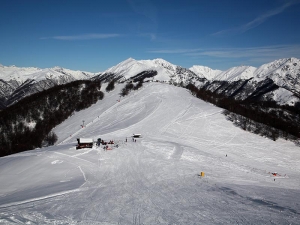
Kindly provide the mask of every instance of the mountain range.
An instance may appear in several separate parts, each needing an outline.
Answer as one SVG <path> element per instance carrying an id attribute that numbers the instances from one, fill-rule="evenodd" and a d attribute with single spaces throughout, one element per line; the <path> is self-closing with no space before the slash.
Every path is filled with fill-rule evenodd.
<path id="1" fill-rule="evenodd" d="M 241 66 L 233 67 L 225 71 L 215 70 L 205 66 L 195 65 L 190 68 L 185 68 L 171 63 L 163 59 L 143 60 L 137 60 L 130 58 L 102 72 L 95 73 L 80 71 L 75 71 L 59 67 L 42 69 L 34 67 L 30 67 L 22 68 L 14 66 L 4 66 L 0 65 L 0 109 L 6 108 L 23 98 L 34 93 L 44 90 L 54 86 L 71 82 L 77 80 L 96 79 L 105 82 L 112 80 L 122 82 L 126 81 L 144 79 L 144 81 L 157 81 L 184 86 L 191 83 L 201 88 L 238 100 L 265 101 L 274 101 L 281 105 L 287 105 L 294 106 L 300 102 L 300 60 L 296 58 L 286 58 L 277 60 L 263 65 L 257 68 L 250 66 Z"/>
<path id="2" fill-rule="evenodd" d="M 34 67 L 28 67 L 4 66 L 0 65 L 0 109 L 2 109 L 17 102 L 21 99 L 34 93 L 36 93 L 58 85 L 68 83 L 77 80 L 82 80 L 89 79 L 95 74 L 81 71 L 75 71 L 59 67 L 50 68 L 42 69 Z"/>

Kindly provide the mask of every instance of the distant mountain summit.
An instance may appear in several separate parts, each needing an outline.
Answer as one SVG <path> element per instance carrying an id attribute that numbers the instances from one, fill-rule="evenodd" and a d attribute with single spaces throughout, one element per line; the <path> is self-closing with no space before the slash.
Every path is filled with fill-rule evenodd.
<path id="1" fill-rule="evenodd" d="M 258 68 L 246 66 L 234 67 L 219 74 L 205 87 L 211 91 L 212 91 L 237 100 L 266 101 L 274 101 L 281 105 L 288 105 L 293 106 L 298 102 L 300 102 L 300 60 L 296 58 L 286 58 L 284 59 L 280 59 L 263 65 Z"/>
<path id="2" fill-rule="evenodd" d="M 75 79 L 88 79 L 94 75 L 93 73 L 80 71 L 75 71 L 56 66 L 57 67 L 42 69 L 35 67 L 27 67 L 5 66 L 0 66 L 0 79 L 6 81 L 14 80 L 22 83 L 29 79 L 32 80 L 38 81 L 46 79 L 55 79 L 59 80 L 61 76 L 69 77 Z"/>
<path id="3" fill-rule="evenodd" d="M 258 82 L 266 79 L 270 79 L 274 81 L 275 84 L 281 87 L 293 92 L 298 95 L 300 94 L 300 60 L 296 58 L 285 58 L 287 59 L 283 59 L 277 60 L 273 62 L 265 64 L 258 68 L 254 73 L 254 79 Z"/>
<path id="4" fill-rule="evenodd" d="M 208 80 L 215 80 L 213 79 L 223 71 L 220 70 L 214 70 L 210 68 L 205 66 L 195 65 L 189 68 L 189 69 L 198 75 L 202 77 L 204 77 Z"/>
<path id="5" fill-rule="evenodd" d="M 0 109 L 6 107 L 27 96 L 37 92 L 45 90 L 56 85 L 63 84 L 73 81 L 78 80 L 89 79 L 95 74 L 81 71 L 75 71 L 58 67 L 42 69 L 34 67 L 28 67 L 4 66 L 0 66 Z"/>
<path id="6" fill-rule="evenodd" d="M 170 63 L 163 59 L 143 60 L 137 60 L 130 58 L 112 67 L 105 71 L 100 75 L 99 74 L 98 79 L 102 80 L 113 79 L 122 81 L 132 79 L 130 78 L 136 77 L 136 75 L 145 73 L 147 71 L 156 71 L 151 76 L 147 76 L 147 80 L 152 80 L 177 84 L 182 82 L 186 84 L 190 82 L 196 82 L 206 78 L 202 75 L 198 75 L 190 70 Z"/>

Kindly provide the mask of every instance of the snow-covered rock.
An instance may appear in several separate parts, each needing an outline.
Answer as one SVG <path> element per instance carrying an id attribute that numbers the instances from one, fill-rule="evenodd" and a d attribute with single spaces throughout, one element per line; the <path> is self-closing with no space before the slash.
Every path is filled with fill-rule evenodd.
<path id="1" fill-rule="evenodd" d="M 195 65 L 190 68 L 189 69 L 198 75 L 201 76 L 205 77 L 206 79 L 210 81 L 212 80 L 222 72 L 221 70 L 215 70 L 205 66 Z"/>
<path id="2" fill-rule="evenodd" d="M 211 91 L 217 91 L 217 93 L 240 100 L 252 99 L 268 101 L 272 100 L 282 105 L 288 104 L 289 105 L 294 105 L 295 103 L 300 101 L 300 60 L 296 58 L 284 58 L 263 65 L 257 68 L 250 66 L 240 66 L 231 68 L 216 75 L 212 69 L 201 66 L 194 66 L 191 68 L 196 74 L 205 76 L 211 82 L 205 87 Z"/>
<path id="3" fill-rule="evenodd" d="M 214 80 L 227 81 L 233 81 L 244 80 L 252 78 L 254 76 L 254 72 L 256 69 L 255 67 L 249 66 L 240 66 L 238 67 L 234 67 L 220 73 L 216 76 L 215 75 Z"/>
<path id="4" fill-rule="evenodd" d="M 296 58 L 285 58 L 287 59 L 282 59 L 266 64 L 263 65 L 256 70 L 254 74 L 254 80 L 256 81 L 260 81 L 265 79 L 268 78 L 273 80 L 275 84 L 297 94 L 300 94 L 300 60 Z"/>

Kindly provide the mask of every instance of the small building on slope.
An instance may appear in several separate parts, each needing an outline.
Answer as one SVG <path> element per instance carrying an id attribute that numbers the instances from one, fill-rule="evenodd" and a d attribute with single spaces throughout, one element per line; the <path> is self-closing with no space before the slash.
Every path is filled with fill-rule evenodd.
<path id="1" fill-rule="evenodd" d="M 77 139 L 78 145 L 77 143 L 76 149 L 88 148 L 92 148 L 93 146 L 93 139 L 89 138 L 79 138 Z"/>

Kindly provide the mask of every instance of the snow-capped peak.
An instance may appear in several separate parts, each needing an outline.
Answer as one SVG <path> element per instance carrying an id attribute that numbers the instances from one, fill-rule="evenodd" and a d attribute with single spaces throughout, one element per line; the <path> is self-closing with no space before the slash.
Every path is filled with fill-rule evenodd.
<path id="1" fill-rule="evenodd" d="M 266 64 L 264 64 L 258 68 L 255 72 L 255 77 L 256 75 L 257 79 L 264 79 L 265 77 L 270 76 L 274 74 L 282 75 L 288 72 L 293 76 L 294 75 L 299 74 L 300 68 L 300 60 L 296 58 L 285 58 L 277 60 Z"/>
<path id="2" fill-rule="evenodd" d="M 256 70 L 254 74 L 255 76 L 254 80 L 258 81 L 264 80 L 268 78 L 273 80 L 275 84 L 276 84 L 289 90 L 300 90 L 300 60 L 296 58 L 286 58 L 282 59 L 276 60 L 270 63 L 265 64 L 261 66 Z M 295 91 L 298 92 L 300 91 Z"/>
<path id="3" fill-rule="evenodd" d="M 159 58 L 152 60 L 153 62 L 154 63 L 167 69 L 175 71 L 175 70 L 177 66 L 173 64 L 172 64 L 169 62 L 163 59 Z"/>
<path id="4" fill-rule="evenodd" d="M 112 73 L 118 76 L 122 76 L 126 79 L 133 77 L 140 73 L 144 71 L 148 71 L 152 70 L 157 72 L 157 75 L 155 75 L 155 80 L 163 81 L 168 82 L 172 79 L 173 82 L 179 82 L 195 78 L 197 76 L 193 72 L 171 63 L 165 60 L 160 58 L 151 60 L 137 60 L 130 58 L 123 61 L 115 66 L 110 68 L 103 73 Z M 202 78 L 204 76 L 198 76 Z M 180 76 L 181 78 L 177 77 Z"/>
<path id="5" fill-rule="evenodd" d="M 207 79 L 210 80 L 212 80 L 223 71 L 219 70 L 214 70 L 208 67 L 204 66 L 196 65 L 194 65 L 190 68 L 189 69 L 198 75 L 203 76 Z"/>
<path id="6" fill-rule="evenodd" d="M 120 75 L 125 77 L 126 79 L 144 70 L 147 70 L 146 65 L 143 64 L 136 60 L 132 58 L 129 58 L 125 60 L 103 72 L 106 73 L 111 73 Z"/>
<path id="7" fill-rule="evenodd" d="M 25 77 L 35 73 L 39 71 L 41 71 L 41 69 L 34 67 L 25 67 L 7 66 L 4 66 L 0 67 L 0 78 L 5 81 L 15 80 L 18 82 L 23 82 L 28 78 L 24 78 L 25 75 Z"/>
<path id="8" fill-rule="evenodd" d="M 125 77 L 125 79 L 127 79 L 136 75 L 141 72 L 148 70 L 157 70 L 157 64 L 155 64 L 153 60 L 136 60 L 132 58 L 129 58 L 114 66 L 105 71 L 104 73 L 112 73 L 120 75 Z"/>
<path id="9" fill-rule="evenodd" d="M 258 68 L 250 66 L 243 66 L 233 67 L 225 71 L 216 70 L 212 70 L 211 68 L 203 66 L 195 65 L 189 69 L 194 72 L 198 75 L 202 75 L 209 80 L 232 81 L 236 81 L 242 79 L 244 80 L 252 78 L 257 81 L 260 81 L 269 78 L 279 85 L 281 85 L 283 80 L 290 79 L 288 80 L 293 80 L 293 83 L 298 83 L 297 78 L 299 81 L 300 67 L 300 60 L 296 58 L 292 57 L 288 58 L 279 59 L 269 63 L 264 64 Z M 283 82 L 286 83 L 286 81 Z"/>
<path id="10" fill-rule="evenodd" d="M 59 71 L 63 70 L 63 68 L 59 66 L 56 66 L 51 69 Z"/>
<path id="11" fill-rule="evenodd" d="M 57 66 L 52 68 L 48 68 L 42 69 L 34 67 L 26 67 L 6 66 L 0 66 L 0 78 L 5 81 L 15 80 L 21 83 L 22 83 L 29 79 L 32 80 L 39 81 L 44 79 L 55 78 L 59 77 L 66 76 L 72 77 L 73 80 L 78 79 L 88 79 L 94 75 L 93 73 L 79 71 L 75 71 L 67 69 Z"/>

